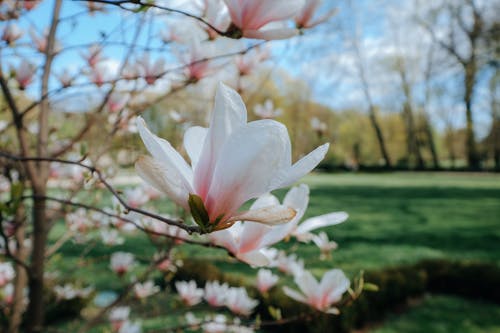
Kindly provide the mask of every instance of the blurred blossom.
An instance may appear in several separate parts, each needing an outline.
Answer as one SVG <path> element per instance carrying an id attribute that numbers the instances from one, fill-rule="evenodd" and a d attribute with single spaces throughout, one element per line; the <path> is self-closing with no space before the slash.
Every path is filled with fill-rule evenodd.
<path id="1" fill-rule="evenodd" d="M 230 24 L 231 20 L 228 10 L 226 6 L 222 0 L 201 0 L 202 7 L 202 17 L 211 25 L 220 31 L 226 31 Z M 206 32 L 210 40 L 212 40 L 218 37 L 218 33 L 208 26 L 206 24 L 200 23 L 200 25 Z"/>
<path id="2" fill-rule="evenodd" d="M 320 259 L 323 260 L 327 259 L 330 255 L 330 252 L 338 247 L 337 243 L 329 240 L 327 235 L 325 232 L 321 232 L 317 235 L 314 235 L 312 239 L 312 240 L 320 250 L 321 254 Z"/>
<path id="3" fill-rule="evenodd" d="M 57 299 L 62 300 L 70 300 L 76 298 L 87 298 L 92 293 L 94 289 L 91 287 L 83 288 L 78 288 L 70 284 L 66 284 L 63 286 L 59 286 L 59 285 L 54 287 L 54 292 L 56 296 Z"/>
<path id="4" fill-rule="evenodd" d="M 284 251 L 280 251 L 275 259 L 272 263 L 272 267 L 277 267 L 280 271 L 286 274 L 292 275 L 296 275 L 304 270 L 304 264 L 303 260 L 297 258 L 296 254 L 290 254 L 288 257 Z"/>
<path id="5" fill-rule="evenodd" d="M 36 66 L 27 61 L 28 60 L 23 59 L 15 71 L 15 77 L 20 89 L 23 90 L 30 84 L 32 83 L 34 75 L 35 75 L 36 71 Z"/>
<path id="6" fill-rule="evenodd" d="M 279 108 L 275 108 L 272 100 L 268 99 L 267 99 L 264 104 L 259 104 L 255 105 L 254 110 L 255 115 L 256 115 L 261 118 L 266 119 L 274 118 L 282 115 L 283 111 Z"/>
<path id="7" fill-rule="evenodd" d="M 303 28 L 312 28 L 326 21 L 332 17 L 336 13 L 337 9 L 331 9 L 322 15 L 318 16 L 316 14 L 323 0 L 306 0 L 304 5 L 298 14 L 295 18 L 296 27 L 300 29 Z"/>
<path id="8" fill-rule="evenodd" d="M 249 316 L 252 312 L 254 308 L 258 305 L 258 301 L 250 298 L 247 293 L 246 289 L 242 287 L 236 288 L 230 288 L 228 292 L 226 297 L 225 304 L 229 309 L 232 312 L 238 315 Z"/>
<path id="9" fill-rule="evenodd" d="M 133 288 L 135 296 L 138 298 L 145 298 L 155 294 L 159 292 L 160 290 L 159 286 L 154 285 L 154 281 L 147 281 L 143 283 L 136 283 Z"/>
<path id="10" fill-rule="evenodd" d="M 125 238 L 121 237 L 120 236 L 118 231 L 114 229 L 102 229 L 101 231 L 100 229 L 100 234 L 102 241 L 105 245 L 110 245 L 110 246 L 123 244 L 125 242 Z"/>
<path id="11" fill-rule="evenodd" d="M 209 217 L 207 221 L 196 222 L 209 230 L 218 230 L 230 227 L 235 221 L 242 220 L 273 224 L 286 222 L 294 217 L 295 213 L 292 209 L 280 205 L 244 212 L 238 212 L 239 207 L 247 201 L 275 189 L 288 186 L 312 170 L 324 157 L 328 149 L 328 144 L 322 145 L 292 166 L 290 140 L 285 126 L 273 120 L 264 120 L 247 123 L 245 106 L 240 96 L 235 91 L 220 83 L 217 90 L 210 128 L 192 127 L 187 130 L 184 137 L 184 145 L 191 160 L 191 168 L 182 156 L 166 141 L 151 133 L 141 117 L 137 123 L 142 140 L 153 157 L 141 156 L 136 164 L 137 172 L 146 182 L 167 194 L 174 202 L 186 209 L 194 208 L 201 211 L 194 212 L 193 217 L 204 210 L 203 216 Z"/>
<path id="12" fill-rule="evenodd" d="M 65 218 L 67 226 L 71 232 L 80 234 L 84 234 L 94 227 L 94 223 L 89 217 L 86 210 L 84 208 L 80 208 L 75 211 L 67 214 Z"/>
<path id="13" fill-rule="evenodd" d="M 89 68 L 91 69 L 87 72 L 90 80 L 92 82 L 98 87 L 100 87 L 105 83 L 107 82 L 108 78 L 108 66 L 104 63 L 99 63 Z"/>
<path id="14" fill-rule="evenodd" d="M 343 295 L 350 286 L 350 282 L 342 271 L 338 269 L 334 269 L 325 273 L 319 283 L 309 271 L 303 271 L 295 276 L 294 280 L 296 284 L 300 289 L 302 293 L 300 293 L 292 289 L 285 286 L 283 290 L 286 295 L 298 301 L 309 305 L 322 312 L 333 314 L 339 314 L 339 310 L 331 305 L 340 301 Z"/>
<path id="15" fill-rule="evenodd" d="M 208 304 L 214 307 L 219 307 L 225 305 L 225 301 L 226 295 L 229 289 L 227 282 L 222 284 L 218 281 L 207 281 L 205 285 L 205 289 L 204 298 Z"/>
<path id="16" fill-rule="evenodd" d="M 270 57 L 270 53 L 269 49 L 261 47 L 257 47 L 249 51 L 244 54 L 236 56 L 234 59 L 237 68 L 240 75 L 249 75 L 252 71 L 256 69 L 259 64 L 266 60 Z"/>
<path id="17" fill-rule="evenodd" d="M 265 269 L 259 269 L 257 276 L 257 289 L 261 292 L 259 293 L 263 294 L 267 293 L 279 280 L 278 276 L 273 274 L 271 270 Z"/>
<path id="18" fill-rule="evenodd" d="M 111 255 L 110 264 L 110 268 L 114 271 L 120 276 L 121 276 L 128 272 L 132 267 L 135 263 L 135 260 L 133 254 L 125 252 L 116 252 Z"/>
<path id="19" fill-rule="evenodd" d="M 5 263 L 0 263 L 0 288 L 4 286 L 12 280 L 14 279 L 15 275 L 15 271 L 11 263 L 9 262 L 3 262 Z"/>
<path id="20" fill-rule="evenodd" d="M 223 333 L 228 332 L 228 328 L 226 322 L 227 321 L 226 316 L 218 314 L 220 315 L 215 315 L 214 318 L 207 322 L 202 325 L 201 326 L 202 329 L 204 333 Z"/>
<path id="21" fill-rule="evenodd" d="M 138 208 L 143 205 L 149 201 L 149 197 L 148 196 L 144 191 L 142 187 L 134 187 L 136 188 L 131 188 L 125 189 L 124 193 L 126 198 L 126 201 L 129 206 L 133 208 Z"/>
<path id="22" fill-rule="evenodd" d="M 13 284 L 12 283 L 6 284 L 3 289 L 3 291 L 0 295 L 3 295 L 3 301 L 7 304 L 12 304 L 14 299 L 14 293 L 15 289 Z"/>
<path id="23" fill-rule="evenodd" d="M 196 281 L 192 280 L 188 282 L 184 281 L 178 281 L 175 283 L 176 289 L 182 301 L 188 306 L 192 306 L 197 304 L 201 302 L 204 293 L 203 289 L 197 288 Z"/>
<path id="24" fill-rule="evenodd" d="M 322 122 L 319 118 L 315 117 L 313 117 L 310 121 L 311 126 L 313 130 L 315 130 L 319 135 L 323 134 L 327 131 L 327 127 L 326 123 Z"/>
<path id="25" fill-rule="evenodd" d="M 289 38 L 297 34 L 297 30 L 288 27 L 284 21 L 292 17 L 297 14 L 304 4 L 304 0 L 275 0 L 271 1 L 253 0 L 224 0 L 228 8 L 233 25 L 229 27 L 230 37 L 236 38 L 243 37 L 268 40 Z"/>
<path id="26" fill-rule="evenodd" d="M 109 96 L 107 103 L 108 110 L 113 113 L 121 111 L 126 105 L 129 99 L 129 95 L 121 93 L 115 92 Z"/>
<path id="27" fill-rule="evenodd" d="M 94 68 L 97 64 L 102 62 L 105 59 L 102 54 L 102 48 L 101 46 L 97 44 L 93 44 L 88 48 L 86 53 L 80 53 L 83 58 L 91 68 Z"/>
<path id="28" fill-rule="evenodd" d="M 70 73 L 68 69 L 64 69 L 63 71 L 58 74 L 56 74 L 56 77 L 64 88 L 68 87 L 72 85 L 74 79 L 72 75 Z"/>
<path id="29" fill-rule="evenodd" d="M 127 322 L 130 314 L 130 307 L 126 306 L 120 306 L 111 309 L 108 318 L 111 323 L 113 331 L 116 332 L 122 327 L 125 322 Z"/>
<path id="30" fill-rule="evenodd" d="M 34 29 L 30 29 L 29 33 L 32 40 L 36 48 L 40 53 L 44 53 L 46 52 L 47 44 L 48 30 L 47 30 L 42 34 L 44 35 L 38 35 L 38 34 Z M 60 52 L 62 48 L 58 40 L 54 40 L 53 52 L 55 53 L 59 53 Z"/>
<path id="31" fill-rule="evenodd" d="M 17 25 L 13 23 L 9 23 L 4 27 L 3 32 L 1 38 L 4 41 L 9 45 L 16 41 L 17 40 L 22 37 L 23 33 L 23 32 Z"/>
<path id="32" fill-rule="evenodd" d="M 151 62 L 149 53 L 145 53 L 142 58 L 140 58 L 137 62 L 140 75 L 146 82 L 149 86 L 153 84 L 164 74 L 165 70 L 165 60 L 162 58 L 158 58 L 155 62 Z"/>

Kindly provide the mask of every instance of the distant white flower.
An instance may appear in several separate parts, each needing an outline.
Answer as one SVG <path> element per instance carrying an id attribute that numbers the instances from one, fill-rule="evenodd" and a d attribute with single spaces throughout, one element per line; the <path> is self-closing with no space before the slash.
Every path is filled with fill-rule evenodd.
<path id="1" fill-rule="evenodd" d="M 126 306 L 117 306 L 119 307 L 112 308 L 108 316 L 108 318 L 111 324 L 113 332 L 118 332 L 123 325 L 128 321 L 130 313 L 130 307 Z"/>
<path id="2" fill-rule="evenodd" d="M 65 284 L 64 286 L 60 286 L 58 285 L 54 287 L 54 292 L 56 296 L 57 299 L 62 300 L 70 300 L 76 298 L 86 298 L 91 294 L 94 289 L 91 287 L 83 288 L 78 288 L 70 284 Z"/>
<path id="3" fill-rule="evenodd" d="M 143 283 L 136 283 L 133 288 L 134 290 L 135 296 L 138 298 L 145 298 L 155 294 L 159 292 L 160 290 L 159 286 L 154 285 L 154 281 L 147 281 Z"/>
<path id="4" fill-rule="evenodd" d="M 226 295 L 229 289 L 228 283 L 219 284 L 221 283 L 218 281 L 207 281 L 205 285 L 204 299 L 206 300 L 209 305 L 216 307 L 225 306 L 225 301 Z"/>
<path id="5" fill-rule="evenodd" d="M 302 293 L 300 293 L 292 289 L 285 286 L 283 290 L 286 295 L 298 301 L 309 305 L 322 312 L 333 314 L 338 314 L 339 310 L 331 305 L 340 301 L 343 295 L 350 286 L 350 282 L 342 271 L 338 269 L 334 269 L 325 273 L 319 283 L 309 271 L 304 271 L 296 275 L 294 280 L 296 284 L 300 289 Z"/>
<path id="6" fill-rule="evenodd" d="M 226 323 L 227 319 L 224 315 L 216 315 L 212 320 L 202 325 L 201 326 L 204 333 L 224 333 L 228 331 L 227 328 L 228 328 Z"/>
<path id="7" fill-rule="evenodd" d="M 177 281 L 175 284 L 178 293 L 182 300 L 186 305 L 191 306 L 195 305 L 201 302 L 204 293 L 203 289 L 197 288 L 196 281 L 192 280 L 188 282 L 184 281 Z"/>
<path id="8" fill-rule="evenodd" d="M 23 31 L 15 24 L 12 23 L 8 24 L 4 27 L 3 32 L 1 38 L 4 41 L 8 44 L 10 44 L 14 42 L 18 39 L 22 37 L 23 33 Z"/>
<path id="9" fill-rule="evenodd" d="M 137 61 L 137 67 L 141 76 L 146 82 L 149 86 L 155 83 L 165 71 L 165 60 L 159 57 L 155 62 L 151 62 L 149 53 L 145 53 L 142 58 Z"/>
<path id="10" fill-rule="evenodd" d="M 125 252 L 116 252 L 111 255 L 111 261 L 110 265 L 111 269 L 121 276 L 128 272 L 132 267 L 134 265 L 135 261 L 133 254 Z"/>
<path id="11" fill-rule="evenodd" d="M 16 75 L 15 77 L 18 83 L 20 89 L 23 90 L 30 84 L 31 84 L 35 73 L 36 73 L 36 66 L 24 59 L 23 59 L 15 71 Z"/>
<path id="12" fill-rule="evenodd" d="M 281 272 L 292 275 L 296 275 L 304 270 L 304 264 L 303 260 L 297 258 L 296 254 L 290 254 L 288 257 L 285 252 L 281 251 L 278 255 L 275 260 L 272 264 L 272 266 L 277 267 Z"/>
<path id="13" fill-rule="evenodd" d="M 317 235 L 314 235 L 312 239 L 313 242 L 317 245 L 321 252 L 321 254 L 320 259 L 324 260 L 330 256 L 330 252 L 338 247 L 337 243 L 329 240 L 327 235 L 325 232 L 321 232 Z"/>
<path id="14" fill-rule="evenodd" d="M 281 115 L 282 115 L 283 111 L 280 109 L 275 109 L 274 106 L 273 101 L 269 99 L 267 99 L 264 104 L 259 104 L 255 105 L 254 110 L 255 115 L 256 115 L 261 118 L 265 119 L 269 119 L 277 117 Z"/>
<path id="15" fill-rule="evenodd" d="M 101 239 L 104 244 L 112 246 L 113 245 L 119 245 L 124 244 L 125 240 L 124 238 L 120 236 L 119 232 L 115 229 L 101 229 L 100 232 Z"/>
<path id="16" fill-rule="evenodd" d="M 313 117 L 310 122 L 311 126 L 313 129 L 314 130 L 320 134 L 323 134 L 327 129 L 327 124 L 323 122 L 318 118 L 317 117 Z"/>
<path id="17" fill-rule="evenodd" d="M 279 281 L 279 277 L 278 276 L 273 274 L 270 270 L 266 269 L 259 269 L 257 276 L 257 289 L 263 294 L 267 292 Z"/>
<path id="18" fill-rule="evenodd" d="M 238 315 L 247 316 L 251 314 L 254 308 L 258 305 L 258 301 L 250 298 L 247 293 L 246 289 L 242 287 L 236 288 L 230 288 L 227 294 L 225 304 L 229 309 L 229 310 Z"/>
<path id="19" fill-rule="evenodd" d="M 311 28 L 316 26 L 326 21 L 330 18 L 338 11 L 334 8 L 327 11 L 322 15 L 316 18 L 315 12 L 317 12 L 322 0 L 304 0 L 306 1 L 303 7 L 299 13 L 295 18 L 296 25 L 299 29 L 302 28 Z"/>

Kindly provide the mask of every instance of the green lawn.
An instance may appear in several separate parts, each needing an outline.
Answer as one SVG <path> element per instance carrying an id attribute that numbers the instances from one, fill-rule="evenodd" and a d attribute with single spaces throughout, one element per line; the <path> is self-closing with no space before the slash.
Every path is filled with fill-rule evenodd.
<path id="1" fill-rule="evenodd" d="M 321 174 L 308 176 L 304 181 L 311 187 L 311 198 L 306 217 L 342 210 L 348 212 L 350 216 L 347 222 L 326 230 L 330 237 L 340 245 L 329 261 L 319 261 L 319 250 L 313 245 L 299 245 L 291 242 L 278 246 L 294 251 L 306 261 L 306 267 L 311 268 L 318 274 L 333 267 L 340 267 L 352 276 L 363 269 L 376 269 L 406 263 L 412 263 L 424 258 L 444 258 L 487 261 L 500 264 L 500 175 L 491 174 L 447 173 L 382 173 L 378 174 Z M 500 332 L 500 323 L 496 319 L 484 320 L 491 314 L 492 318 L 499 318 L 499 306 L 475 303 L 456 297 L 428 297 L 419 305 L 402 315 L 391 318 L 376 332 L 491 332 Z M 61 270 L 65 276 L 96 284 L 99 289 L 118 290 L 127 282 L 110 277 L 109 264 L 110 248 L 97 244 L 76 245 L 69 243 L 62 248 L 62 253 L 51 261 L 49 268 Z M 222 270 L 242 277 L 249 282 L 254 280 L 256 270 L 228 259 L 224 251 L 183 245 L 178 253 L 186 259 L 192 256 L 214 263 Z M 131 237 L 124 246 L 114 247 L 112 251 L 131 249 L 145 258 L 155 252 L 146 237 Z M 145 322 L 148 327 L 159 327 L 158 318 Z M 51 235 L 54 240 L 60 235 L 62 227 L 56 227 Z M 87 248 L 86 261 L 79 259 L 83 248 Z M 286 191 L 277 191 L 277 195 L 282 198 Z M 166 207 L 165 203 L 158 203 L 156 207 Z M 138 269 L 145 268 L 145 262 Z"/>

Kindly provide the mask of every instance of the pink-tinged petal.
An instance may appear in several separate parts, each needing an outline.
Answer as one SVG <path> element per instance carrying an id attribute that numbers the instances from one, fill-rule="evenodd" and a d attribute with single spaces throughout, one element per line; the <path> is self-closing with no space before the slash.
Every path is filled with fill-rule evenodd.
<path id="1" fill-rule="evenodd" d="M 273 206 L 252 210 L 247 211 L 237 215 L 230 218 L 229 221 L 234 221 L 238 220 L 245 221 L 250 221 L 269 225 L 273 225 L 285 223 L 293 219 L 296 214 L 295 210 L 291 208 L 281 205 Z"/>
<path id="2" fill-rule="evenodd" d="M 217 245 L 221 246 L 225 248 L 230 252 L 234 254 L 236 254 L 238 250 L 238 248 L 231 233 L 228 229 L 217 231 L 216 231 L 209 234 L 209 238 L 211 242 Z"/>
<path id="3" fill-rule="evenodd" d="M 272 185 L 273 188 L 269 190 L 288 186 L 292 184 L 314 169 L 325 156 L 329 147 L 328 143 L 317 148 L 304 157 L 298 161 L 292 166 L 282 171 L 276 178 Z"/>
<path id="4" fill-rule="evenodd" d="M 188 204 L 189 188 L 186 188 L 184 182 L 180 181 L 182 177 L 176 168 L 167 163 L 161 164 L 149 156 L 141 156 L 135 164 L 136 170 L 140 177 L 146 181 L 150 185 L 167 195 L 172 201 L 186 209 L 189 210 Z"/>
<path id="5" fill-rule="evenodd" d="M 289 140 L 287 131 L 283 124 L 270 120 L 258 120 L 241 127 L 230 136 L 221 151 L 220 158 L 217 163 L 210 188 L 208 198 L 205 203 L 212 221 L 223 214 L 229 217 L 245 202 L 267 192 L 276 171 L 284 168 L 285 154 L 284 146 Z"/>
<path id="6" fill-rule="evenodd" d="M 265 247 L 276 243 L 280 241 L 292 233 L 292 232 L 296 227 L 302 217 L 304 213 L 307 208 L 309 199 L 309 189 L 307 185 L 301 184 L 301 185 L 294 187 L 287 193 L 283 202 L 283 206 L 289 207 L 293 209 L 297 212 L 296 216 L 289 222 L 275 227 L 270 230 L 266 235 L 262 243 Z"/>
<path id="7" fill-rule="evenodd" d="M 246 0 L 224 0 L 229 11 L 230 16 L 232 21 L 236 26 L 241 27 L 242 23 L 242 17 L 244 2 Z"/>
<path id="8" fill-rule="evenodd" d="M 312 28 L 320 24 L 325 22 L 335 15 L 337 13 L 337 9 L 331 9 L 331 10 L 327 12 L 327 13 L 319 17 L 314 20 L 311 21 L 307 24 L 303 26 L 306 28 Z"/>
<path id="9" fill-rule="evenodd" d="M 308 271 L 302 271 L 301 273 L 295 276 L 294 280 L 304 294 L 305 295 L 306 295 L 309 300 L 314 299 L 317 294 L 319 291 L 319 285 L 317 281 L 312 274 Z"/>
<path id="10" fill-rule="evenodd" d="M 185 132 L 184 139 L 184 146 L 189 157 L 191 161 L 191 165 L 193 170 L 195 169 L 200 157 L 202 149 L 207 133 L 207 129 L 199 126 L 191 127 Z"/>
<path id="11" fill-rule="evenodd" d="M 158 163 L 167 165 L 165 167 L 170 170 L 174 168 L 180 177 L 180 180 L 185 188 L 189 188 L 190 192 L 192 192 L 192 185 L 193 175 L 192 170 L 182 156 L 171 146 L 169 142 L 154 135 L 146 126 L 145 122 L 142 117 L 138 117 L 137 122 L 137 127 L 140 135 L 147 149 Z"/>
<path id="12" fill-rule="evenodd" d="M 250 210 L 253 210 L 271 206 L 280 205 L 280 203 L 278 199 L 273 195 L 269 193 L 268 193 L 261 196 L 251 205 Z"/>
<path id="13" fill-rule="evenodd" d="M 237 258 L 244 262 L 256 267 L 269 266 L 270 262 L 267 256 L 259 250 L 251 252 L 250 252 L 237 255 Z"/>
<path id="14" fill-rule="evenodd" d="M 325 273 L 320 283 L 320 288 L 322 295 L 326 296 L 326 301 L 328 305 L 338 302 L 341 298 L 343 293 L 346 292 L 350 285 L 350 282 L 341 269 L 334 269 Z"/>
<path id="15" fill-rule="evenodd" d="M 299 225 L 293 234 L 300 235 L 308 233 L 313 230 L 342 223 L 348 218 L 348 214 L 344 212 L 335 212 L 311 218 L 306 220 Z"/>
<path id="16" fill-rule="evenodd" d="M 307 299 L 303 295 L 296 291 L 286 286 L 283 287 L 283 292 L 289 297 L 299 302 L 308 304 L 307 303 Z"/>
<path id="17" fill-rule="evenodd" d="M 212 115 L 209 129 L 207 133 L 199 160 L 195 170 L 194 183 L 197 195 L 205 199 L 214 175 L 215 167 L 221 156 L 221 150 L 231 133 L 245 124 L 247 120 L 246 108 L 240 96 L 237 92 L 223 84 L 221 82 L 218 87 L 215 99 L 215 106 Z"/>
<path id="18" fill-rule="evenodd" d="M 255 39 L 272 40 L 276 40 L 287 39 L 298 35 L 299 31 L 293 28 L 279 28 L 281 29 L 251 30 L 243 30 L 243 36 L 247 38 Z"/>
<path id="19" fill-rule="evenodd" d="M 275 0 L 271 1 L 251 0 L 246 2 L 246 6 L 243 8 L 242 19 L 242 26 L 239 27 L 245 29 L 252 29 L 256 30 L 271 22 L 284 20 L 292 17 L 297 14 L 304 4 L 304 0 Z"/>
<path id="20" fill-rule="evenodd" d="M 239 251 L 240 254 L 250 252 L 257 250 L 261 248 L 260 243 L 264 235 L 269 231 L 270 227 L 264 224 L 249 222 L 245 222 L 240 238 Z"/>
<path id="21" fill-rule="evenodd" d="M 304 26 L 312 20 L 314 14 L 317 9 L 317 8 L 321 2 L 321 0 L 306 0 L 306 3 L 299 13 L 296 17 L 296 23 L 301 26 Z"/>

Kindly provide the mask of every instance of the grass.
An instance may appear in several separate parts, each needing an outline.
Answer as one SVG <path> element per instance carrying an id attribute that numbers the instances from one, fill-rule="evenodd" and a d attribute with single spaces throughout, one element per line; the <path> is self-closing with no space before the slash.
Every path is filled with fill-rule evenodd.
<path id="1" fill-rule="evenodd" d="M 479 260 L 500 264 L 500 175 L 461 173 L 381 173 L 377 174 L 321 174 L 308 176 L 305 181 L 311 187 L 311 197 L 307 217 L 343 210 L 349 213 L 350 217 L 347 222 L 326 230 L 330 238 L 338 242 L 339 248 L 333 252 L 332 260 L 320 261 L 317 247 L 310 244 L 297 246 L 294 241 L 277 246 L 295 252 L 306 261 L 306 268 L 313 268 L 313 272 L 319 275 L 323 272 L 334 267 L 342 268 L 351 276 L 364 269 L 374 269 L 414 262 L 426 258 L 442 258 Z M 471 302 L 451 297 L 432 296 L 425 299 L 423 303 L 402 316 L 392 318 L 376 332 L 492 332 L 500 327 L 491 324 L 492 320 L 482 320 L 481 311 L 498 318 L 499 307 Z M 98 289 L 119 290 L 127 282 L 114 277 L 109 270 L 109 254 L 118 250 L 135 252 L 141 259 L 153 255 L 154 249 L 145 237 L 130 236 L 125 245 L 110 248 L 97 243 L 74 244 L 68 243 L 63 246 L 61 253 L 50 261 L 49 270 L 59 269 L 63 277 L 94 284 Z M 184 245 L 179 249 L 179 255 L 187 259 L 194 256 L 213 263 L 222 270 L 241 277 L 250 283 L 254 280 L 256 271 L 246 265 L 239 264 L 228 258 L 224 251 Z M 166 321 L 148 315 L 149 309 L 139 304 L 136 312 L 152 319 L 144 321 L 145 327 L 164 327 Z M 50 237 L 55 241 L 63 231 L 63 226 L 56 226 Z M 425 316 L 440 317 L 434 328 L 432 321 Z M 146 267 L 145 259 L 136 269 L 140 271 Z M 84 260 L 79 259 L 83 249 L 88 252 Z M 452 328 L 470 326 L 469 331 Z M 277 191 L 277 195 L 282 198 L 286 191 Z M 165 207 L 165 201 L 155 205 L 159 208 Z M 462 322 L 456 319 L 462 315 Z M 161 297 L 153 302 L 161 302 Z"/>

